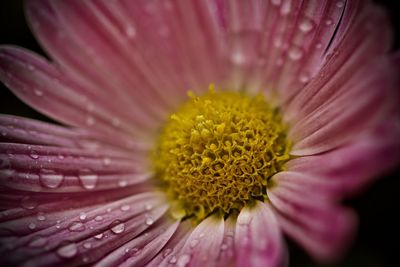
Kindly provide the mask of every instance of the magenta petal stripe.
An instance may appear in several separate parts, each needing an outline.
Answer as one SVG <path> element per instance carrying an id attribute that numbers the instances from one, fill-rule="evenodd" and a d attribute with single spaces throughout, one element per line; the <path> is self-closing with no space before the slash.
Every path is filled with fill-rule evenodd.
<path id="1" fill-rule="evenodd" d="M 269 203 L 264 203 L 257 201 L 254 207 L 246 207 L 242 209 L 237 219 L 237 223 L 235 233 L 235 244 L 237 260 L 236 266 L 241 267 L 248 267 L 271 266 L 269 267 L 283 266 L 285 261 L 283 257 L 285 253 L 279 225 L 271 206 Z"/>
<path id="2" fill-rule="evenodd" d="M 225 218 L 224 227 L 224 235 L 218 258 L 218 261 L 217 266 L 234 266 L 236 261 L 235 241 L 235 236 L 236 218 L 233 216 L 229 216 L 226 220 Z"/>

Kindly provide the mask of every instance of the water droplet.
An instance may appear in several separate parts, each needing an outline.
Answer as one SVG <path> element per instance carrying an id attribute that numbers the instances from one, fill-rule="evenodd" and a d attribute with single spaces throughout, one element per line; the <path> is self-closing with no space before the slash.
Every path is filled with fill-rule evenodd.
<path id="1" fill-rule="evenodd" d="M 36 236 L 33 238 L 32 239 L 28 245 L 30 247 L 39 248 L 37 247 L 42 247 L 47 244 L 47 239 L 41 236 Z"/>
<path id="2" fill-rule="evenodd" d="M 75 221 L 71 223 L 68 228 L 71 232 L 81 232 L 85 230 L 86 228 L 84 224 L 80 222 L 76 221 Z"/>
<path id="3" fill-rule="evenodd" d="M 29 223 L 28 226 L 29 229 L 32 230 L 36 229 L 36 224 L 34 223 Z"/>
<path id="4" fill-rule="evenodd" d="M 55 188 L 59 187 L 62 182 L 64 177 L 63 176 L 62 174 L 57 174 L 55 171 L 46 169 L 42 169 L 39 175 L 39 178 L 43 186 L 54 189 Z"/>
<path id="5" fill-rule="evenodd" d="M 135 37 L 136 33 L 136 31 L 134 27 L 130 26 L 128 26 L 127 28 L 126 26 L 125 33 L 127 36 L 127 37 L 131 39 Z"/>
<path id="6" fill-rule="evenodd" d="M 99 215 L 95 217 L 95 221 L 99 222 L 103 221 L 103 217 Z"/>
<path id="7" fill-rule="evenodd" d="M 154 220 L 150 217 L 149 217 L 145 219 L 145 224 L 149 225 L 149 226 L 153 224 L 154 222 Z"/>
<path id="8" fill-rule="evenodd" d="M 296 47 L 292 47 L 288 52 L 288 55 L 290 59 L 295 60 L 295 61 L 301 59 L 301 58 L 303 55 L 303 50 L 302 52 L 301 48 L 294 46 Z"/>
<path id="9" fill-rule="evenodd" d="M 322 43 L 317 43 L 315 47 L 318 49 L 321 49 L 322 47 Z"/>
<path id="10" fill-rule="evenodd" d="M 82 185 L 85 189 L 90 190 L 95 188 L 97 184 L 98 180 L 98 175 L 94 174 L 80 174 L 79 177 Z"/>
<path id="11" fill-rule="evenodd" d="M 192 241 L 191 239 L 190 246 L 191 247 L 193 248 L 199 244 L 199 240 L 197 239 L 193 239 Z"/>
<path id="12" fill-rule="evenodd" d="M 77 247 L 75 243 L 69 243 L 57 249 L 57 251 L 56 251 L 59 256 L 63 258 L 70 258 L 74 257 L 77 253 L 78 252 Z"/>
<path id="13" fill-rule="evenodd" d="M 162 254 L 164 258 L 167 257 L 170 253 L 171 255 L 172 249 L 171 248 L 167 248 L 163 253 L 164 254 Z"/>
<path id="14" fill-rule="evenodd" d="M 46 219 L 46 218 L 43 213 L 39 213 L 37 217 L 37 220 L 40 221 L 45 221 Z"/>
<path id="15" fill-rule="evenodd" d="M 87 217 L 86 213 L 82 212 L 81 212 L 79 216 L 79 219 L 82 221 L 84 221 Z"/>
<path id="16" fill-rule="evenodd" d="M 120 126 L 121 122 L 120 119 L 116 118 L 112 118 L 112 122 L 111 120 L 113 126 L 116 127 Z"/>
<path id="17" fill-rule="evenodd" d="M 299 28 L 301 31 L 306 33 L 311 31 L 314 27 L 314 24 L 312 20 L 308 18 L 304 18 L 299 24 Z"/>
<path id="18" fill-rule="evenodd" d="M 89 258 L 85 256 L 85 257 L 82 258 L 82 262 L 85 263 L 89 262 Z"/>
<path id="19" fill-rule="evenodd" d="M 83 247 L 86 249 L 90 249 L 92 246 L 93 245 L 89 242 L 85 242 L 84 244 L 83 242 Z"/>
<path id="20" fill-rule="evenodd" d="M 122 205 L 120 209 L 123 211 L 127 211 L 131 208 L 130 207 L 129 205 L 123 205 L 123 207 Z"/>
<path id="21" fill-rule="evenodd" d="M 35 70 L 35 66 L 31 65 L 27 65 L 27 68 L 31 71 Z"/>
<path id="22" fill-rule="evenodd" d="M 31 210 L 36 208 L 37 206 L 38 205 L 36 200 L 31 198 L 32 197 L 27 196 L 25 197 L 21 200 L 21 206 L 26 209 Z"/>
<path id="23" fill-rule="evenodd" d="M 145 204 L 145 210 L 150 211 L 153 207 L 151 204 Z"/>
<path id="24" fill-rule="evenodd" d="M 115 225 L 111 227 L 111 231 L 115 234 L 118 234 L 122 233 L 125 229 L 125 224 L 119 221 L 115 221 L 111 224 L 113 225 Z"/>
<path id="25" fill-rule="evenodd" d="M 39 157 L 38 153 L 36 151 L 32 150 L 29 155 L 32 159 L 38 159 Z"/>
<path id="26" fill-rule="evenodd" d="M 333 24 L 333 20 L 331 19 L 327 19 L 325 22 L 326 25 L 328 26 Z"/>
<path id="27" fill-rule="evenodd" d="M 87 116 L 86 120 L 86 124 L 89 126 L 90 126 L 94 125 L 95 121 L 95 118 L 92 116 Z"/>
<path id="28" fill-rule="evenodd" d="M 249 224 L 251 220 L 251 216 L 247 213 L 243 213 L 239 215 L 237 219 L 237 223 L 241 225 L 247 225 Z"/>
<path id="29" fill-rule="evenodd" d="M 245 58 L 242 52 L 241 51 L 237 51 L 233 53 L 231 57 L 232 62 L 238 65 L 240 65 L 244 63 L 245 62 Z"/>
<path id="30" fill-rule="evenodd" d="M 103 238 L 103 233 L 102 233 L 95 235 L 94 238 L 100 240 Z"/>
<path id="31" fill-rule="evenodd" d="M 224 251 L 228 249 L 228 245 L 226 244 L 222 244 L 221 246 L 221 250 Z"/>
<path id="32" fill-rule="evenodd" d="M 110 207 L 106 209 L 106 212 L 109 213 L 112 211 L 112 208 Z"/>
<path id="33" fill-rule="evenodd" d="M 125 180 L 120 180 L 118 183 L 119 186 L 122 187 L 126 187 L 127 185 L 127 181 Z"/>
<path id="34" fill-rule="evenodd" d="M 299 80 L 301 83 L 305 83 L 309 82 L 310 78 L 308 74 L 304 73 L 302 73 L 301 75 L 300 73 Z"/>
<path id="35" fill-rule="evenodd" d="M 103 158 L 103 163 L 105 166 L 109 166 L 111 162 L 111 159 L 107 157 Z"/>
<path id="36" fill-rule="evenodd" d="M 187 266 L 187 265 L 190 261 L 191 256 L 187 254 L 184 254 L 180 256 L 177 262 L 177 266 L 179 267 L 183 267 Z"/>
<path id="37" fill-rule="evenodd" d="M 34 89 L 34 94 L 37 96 L 42 96 L 43 95 L 43 91 L 42 91 L 38 89 Z"/>
<path id="38" fill-rule="evenodd" d="M 169 261 L 169 263 L 174 264 L 177 262 L 177 259 L 174 255 Z"/>
<path id="39" fill-rule="evenodd" d="M 281 7 L 280 11 L 281 13 L 281 15 L 288 15 L 290 13 L 291 9 L 291 1 L 285 1 Z"/>
<path id="40" fill-rule="evenodd" d="M 271 0 L 271 3 L 276 6 L 279 6 L 281 4 L 281 0 Z"/>
<path id="41" fill-rule="evenodd" d="M 344 2 L 342 1 L 338 1 L 336 4 L 336 5 L 338 8 L 342 8 L 344 6 Z"/>
<path id="42" fill-rule="evenodd" d="M 62 160 L 63 158 L 64 160 L 64 156 L 60 154 L 59 153 L 58 158 Z"/>

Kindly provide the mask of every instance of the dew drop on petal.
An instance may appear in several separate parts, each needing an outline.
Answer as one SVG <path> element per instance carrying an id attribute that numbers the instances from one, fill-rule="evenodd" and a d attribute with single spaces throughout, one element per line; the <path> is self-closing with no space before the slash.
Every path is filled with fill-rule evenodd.
<path id="1" fill-rule="evenodd" d="M 327 19 L 326 21 L 325 19 L 325 24 L 328 26 L 333 24 L 333 20 L 331 19 Z"/>
<path id="2" fill-rule="evenodd" d="M 163 253 L 162 255 L 164 258 L 171 254 L 172 250 L 171 248 L 167 248 Z"/>
<path id="3" fill-rule="evenodd" d="M 129 205 L 125 205 L 121 206 L 120 210 L 121 208 L 121 211 L 127 211 L 131 208 L 130 207 Z"/>
<path id="4" fill-rule="evenodd" d="M 177 266 L 179 267 L 183 267 L 187 266 L 190 261 L 191 256 L 187 254 L 184 254 L 180 256 L 177 261 Z"/>
<path id="5" fill-rule="evenodd" d="M 87 217 L 86 213 L 82 212 L 81 212 L 79 216 L 79 219 L 82 221 L 84 221 Z"/>
<path id="6" fill-rule="evenodd" d="M 38 159 L 39 157 L 38 153 L 36 151 L 32 150 L 29 155 L 32 159 Z"/>
<path id="7" fill-rule="evenodd" d="M 154 220 L 150 217 L 149 217 L 145 219 L 145 224 L 149 225 L 149 226 L 153 224 L 154 222 Z"/>
<path id="8" fill-rule="evenodd" d="M 251 219 L 250 215 L 247 213 L 243 213 L 245 214 L 240 214 L 242 215 L 238 216 L 237 221 L 238 224 L 243 225 L 248 225 L 250 223 Z"/>
<path id="9" fill-rule="evenodd" d="M 111 159 L 107 157 L 105 157 L 104 159 L 103 157 L 103 162 L 104 166 L 109 166 L 111 162 Z"/>
<path id="10" fill-rule="evenodd" d="M 75 243 L 71 243 L 64 245 L 57 249 L 56 253 L 61 257 L 64 258 L 70 258 L 74 257 L 77 253 L 78 252 L 77 247 Z"/>
<path id="11" fill-rule="evenodd" d="M 104 235 L 102 234 L 104 233 L 101 233 L 96 235 L 95 234 L 94 238 L 100 240 L 102 239 Z"/>
<path id="12" fill-rule="evenodd" d="M 145 204 L 145 210 L 150 211 L 153 207 L 151 204 Z"/>
<path id="13" fill-rule="evenodd" d="M 34 89 L 34 94 L 37 96 L 42 96 L 43 95 L 43 91 L 42 91 L 38 89 Z"/>
<path id="14" fill-rule="evenodd" d="M 119 221 L 114 221 L 112 224 L 111 230 L 114 234 L 118 234 L 122 233 L 125 229 L 125 224 Z"/>
<path id="15" fill-rule="evenodd" d="M 89 126 L 91 126 L 95 124 L 95 118 L 92 116 L 87 116 L 86 120 L 86 124 Z"/>
<path id="16" fill-rule="evenodd" d="M 29 223 L 28 226 L 29 229 L 32 230 L 36 229 L 36 224 L 34 223 Z"/>
<path id="17" fill-rule="evenodd" d="M 36 248 L 41 247 L 47 244 L 47 239 L 44 237 L 40 236 L 36 236 L 29 242 L 28 246 L 31 247 L 32 247 Z"/>
<path id="18" fill-rule="evenodd" d="M 98 175 L 94 174 L 81 174 L 80 173 L 79 178 L 83 187 L 88 190 L 91 190 L 95 188 L 97 184 L 98 180 Z"/>
<path id="19" fill-rule="evenodd" d="M 311 31 L 314 27 L 314 24 L 312 20 L 308 18 L 304 18 L 299 24 L 299 28 L 302 32 L 306 33 Z"/>
<path id="20" fill-rule="evenodd" d="M 39 213 L 37 217 L 37 220 L 40 221 L 45 221 L 46 219 L 46 218 L 43 213 Z"/>
<path id="21" fill-rule="evenodd" d="M 303 50 L 302 52 L 301 48 L 297 47 L 292 47 L 288 52 L 288 54 L 289 58 L 295 61 L 301 59 L 303 55 Z"/>
<path id="22" fill-rule="evenodd" d="M 86 228 L 84 224 L 80 222 L 76 221 L 75 221 L 71 223 L 68 228 L 70 230 L 68 231 L 75 232 L 81 232 L 85 230 Z"/>
<path id="23" fill-rule="evenodd" d="M 342 1 L 338 1 L 336 4 L 336 5 L 338 8 L 342 8 L 344 6 L 344 2 Z"/>
<path id="24" fill-rule="evenodd" d="M 176 256 L 172 256 L 170 260 L 169 259 L 169 263 L 174 264 L 178 261 L 177 260 Z"/>
<path id="25" fill-rule="evenodd" d="M 228 245 L 224 243 L 224 244 L 221 245 L 221 250 L 224 251 L 228 249 Z"/>
<path id="26" fill-rule="evenodd" d="M 271 0 L 272 5 L 279 6 L 280 5 L 282 0 Z"/>
<path id="27" fill-rule="evenodd" d="M 96 216 L 94 220 L 98 222 L 99 222 L 103 221 L 103 217 L 101 215 L 97 215 L 99 216 Z"/>
<path id="28" fill-rule="evenodd" d="M 199 244 L 199 240 L 197 239 L 193 239 L 192 241 L 191 239 L 190 246 L 191 247 L 193 248 Z"/>
<path id="29" fill-rule="evenodd" d="M 126 187 L 127 185 L 127 181 L 125 180 L 120 180 L 118 183 L 119 186 L 122 187 Z"/>
<path id="30" fill-rule="evenodd" d="M 59 174 L 52 170 L 45 169 L 41 169 L 41 171 L 39 174 L 39 178 L 43 186 L 53 189 L 59 187 L 62 182 L 64 178 L 65 177 L 61 174 Z"/>
<path id="31" fill-rule="evenodd" d="M 36 200 L 31 198 L 32 197 L 27 196 L 25 197 L 21 200 L 21 206 L 26 209 L 31 210 L 36 208 L 38 204 Z"/>
<path id="32" fill-rule="evenodd" d="M 86 249 L 90 249 L 92 246 L 93 245 L 89 242 L 85 242 L 84 244 L 83 242 L 83 247 Z"/>
<path id="33" fill-rule="evenodd" d="M 135 37 L 136 33 L 136 31 L 134 27 L 130 26 L 128 26 L 127 28 L 126 26 L 125 32 L 126 36 L 131 39 Z"/>

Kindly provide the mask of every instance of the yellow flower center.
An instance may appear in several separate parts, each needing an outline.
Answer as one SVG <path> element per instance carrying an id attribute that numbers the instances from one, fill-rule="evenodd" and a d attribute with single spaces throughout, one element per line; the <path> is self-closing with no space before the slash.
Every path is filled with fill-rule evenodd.
<path id="1" fill-rule="evenodd" d="M 283 169 L 283 165 L 289 158 L 290 143 L 286 137 L 286 128 L 282 121 L 279 109 L 269 106 L 262 95 L 252 96 L 237 92 L 216 92 L 210 85 L 210 90 L 204 95 L 199 97 L 189 92 L 190 99 L 182 105 L 176 113 L 172 114 L 162 130 L 153 155 L 153 161 L 159 183 L 172 201 L 172 213 L 177 217 L 194 216 L 198 219 L 202 219 L 214 212 L 218 212 L 224 215 L 240 210 L 244 205 L 249 204 L 256 199 L 265 200 L 267 196 L 267 189 L 271 184 L 270 177 Z"/>

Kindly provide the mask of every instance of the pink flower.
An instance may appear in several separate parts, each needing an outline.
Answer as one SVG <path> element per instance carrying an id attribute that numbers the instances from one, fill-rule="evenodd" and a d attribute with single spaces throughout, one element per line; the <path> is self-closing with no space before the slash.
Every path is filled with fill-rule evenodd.
<path id="1" fill-rule="evenodd" d="M 102 266 L 279 266 L 287 264 L 283 233 L 295 240 L 317 261 L 326 262 L 339 258 L 350 243 L 356 227 L 356 214 L 339 204 L 341 200 L 357 193 L 381 173 L 397 165 L 400 153 L 398 89 L 399 57 L 389 53 L 392 39 L 385 11 L 367 1 L 162 1 L 31 1 L 27 2 L 27 15 L 32 28 L 53 62 L 20 48 L 5 45 L 0 48 L 0 79 L 19 97 L 34 108 L 65 125 L 60 126 L 8 115 L 0 115 L 0 259 L 8 266 L 74 266 L 91 264 Z"/>

